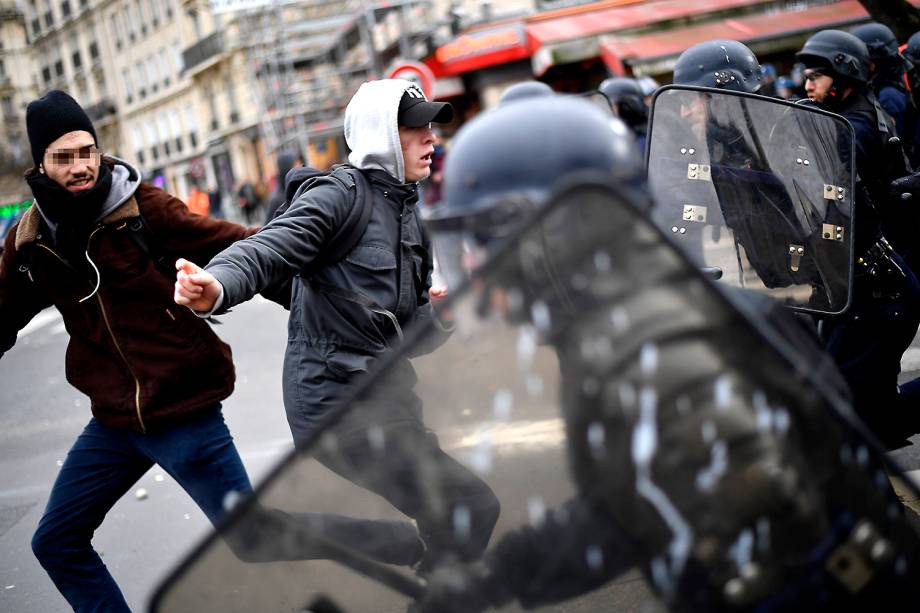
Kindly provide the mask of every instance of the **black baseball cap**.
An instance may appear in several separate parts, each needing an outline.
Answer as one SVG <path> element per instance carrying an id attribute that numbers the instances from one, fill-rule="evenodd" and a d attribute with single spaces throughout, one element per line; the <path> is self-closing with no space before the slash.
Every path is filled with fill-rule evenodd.
<path id="1" fill-rule="evenodd" d="M 398 112 L 398 124 L 407 127 L 422 127 L 430 123 L 447 123 L 451 121 L 454 115 L 453 107 L 447 102 L 428 102 L 422 91 L 416 87 L 409 87 L 404 93 L 400 101 Z"/>

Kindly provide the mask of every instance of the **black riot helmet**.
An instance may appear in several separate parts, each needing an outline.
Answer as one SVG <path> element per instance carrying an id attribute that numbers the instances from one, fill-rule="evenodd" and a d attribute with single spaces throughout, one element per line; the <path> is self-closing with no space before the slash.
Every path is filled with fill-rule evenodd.
<path id="1" fill-rule="evenodd" d="M 436 242 L 445 236 L 460 233 L 489 252 L 534 216 L 559 183 L 577 173 L 594 172 L 619 182 L 626 188 L 644 186 L 644 167 L 631 133 L 623 123 L 587 101 L 573 97 L 553 96 L 521 101 L 499 107 L 470 121 L 455 136 L 445 167 L 443 201 L 425 211 L 425 220 Z M 460 265 L 439 260 L 442 266 Z"/>
<path id="2" fill-rule="evenodd" d="M 500 98 L 499 104 L 505 104 L 509 102 L 526 98 L 547 97 L 555 94 L 554 90 L 546 83 L 539 81 L 526 81 L 514 84 L 505 89 Z"/>
<path id="3" fill-rule="evenodd" d="M 684 51 L 679 57 L 675 65 L 673 79 L 674 84 L 718 88 L 755 94 L 759 89 L 762 81 L 762 70 L 758 60 L 752 51 L 742 43 L 731 40 L 713 40 L 697 44 Z"/>
<path id="4" fill-rule="evenodd" d="M 897 39 L 891 29 L 881 23 L 871 22 L 857 27 L 852 30 L 852 34 L 861 40 L 865 43 L 871 60 L 873 61 L 888 60 L 897 58 L 899 54 L 899 47 Z"/>
<path id="5" fill-rule="evenodd" d="M 916 64 L 920 58 L 920 30 L 912 35 L 907 41 L 907 45 L 903 52 L 910 60 Z"/>
<path id="6" fill-rule="evenodd" d="M 868 82 L 869 76 L 869 52 L 864 42 L 852 34 L 838 30 L 822 30 L 810 37 L 795 57 L 809 68 L 818 68 L 829 73 L 832 78 L 864 84 Z"/>
<path id="7" fill-rule="evenodd" d="M 643 103 L 645 96 L 637 80 L 632 78 L 624 77 L 614 77 L 603 80 L 597 89 L 605 96 L 612 105 L 625 100 L 631 100 Z"/>
<path id="8" fill-rule="evenodd" d="M 637 80 L 625 77 L 613 77 L 605 80 L 599 85 L 598 89 L 607 99 L 614 112 L 634 130 L 641 130 L 644 135 L 648 117 L 648 109 L 645 103 L 645 95 Z"/>

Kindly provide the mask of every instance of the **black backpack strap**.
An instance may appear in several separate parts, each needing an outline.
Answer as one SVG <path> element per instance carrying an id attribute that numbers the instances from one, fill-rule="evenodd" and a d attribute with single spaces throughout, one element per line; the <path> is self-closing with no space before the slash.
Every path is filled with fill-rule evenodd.
<path id="1" fill-rule="evenodd" d="M 175 270 L 172 265 L 167 259 L 160 245 L 143 216 L 139 214 L 138 217 L 127 222 L 128 235 L 141 251 L 153 260 L 156 268 L 162 273 L 168 277 L 175 277 Z"/>
<path id="2" fill-rule="evenodd" d="M 308 277 L 317 271 L 337 263 L 346 257 L 357 245 L 366 230 L 371 216 L 373 203 L 373 195 L 370 183 L 360 169 L 344 165 L 338 167 L 327 176 L 339 180 L 348 191 L 352 189 L 350 183 L 354 185 L 354 200 L 347 216 L 342 224 L 328 241 L 319 257 L 301 273 L 301 277 Z M 343 173 L 350 177 L 350 182 L 339 174 Z"/>

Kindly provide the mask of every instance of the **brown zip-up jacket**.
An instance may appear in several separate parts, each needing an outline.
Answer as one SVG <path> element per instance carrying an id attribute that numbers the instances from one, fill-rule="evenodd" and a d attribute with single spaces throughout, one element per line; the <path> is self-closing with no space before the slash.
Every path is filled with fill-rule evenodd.
<path id="1" fill-rule="evenodd" d="M 66 375 L 69 382 L 91 399 L 93 415 L 104 425 L 146 432 L 165 429 L 170 424 L 212 407 L 232 393 L 235 377 L 230 347 L 221 341 L 206 322 L 173 301 L 174 278 L 168 278 L 130 235 L 130 225 L 141 214 L 167 263 L 182 257 L 205 263 L 230 244 L 254 233 L 255 229 L 192 214 L 181 201 L 150 185 L 140 184 L 133 196 L 104 218 L 89 235 L 85 252 L 99 272 L 98 290 L 96 274 L 88 263 L 77 270 L 56 253 L 39 210 L 34 205 L 8 234 L 0 263 L 0 357 L 15 344 L 17 334 L 40 310 L 53 305 L 60 311 L 70 339 L 66 354 Z"/>

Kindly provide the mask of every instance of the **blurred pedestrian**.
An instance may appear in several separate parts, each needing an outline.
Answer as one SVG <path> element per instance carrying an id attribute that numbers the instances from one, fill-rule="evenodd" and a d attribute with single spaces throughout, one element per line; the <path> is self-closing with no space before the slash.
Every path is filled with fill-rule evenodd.
<path id="1" fill-rule="evenodd" d="M 286 177 L 291 169 L 303 166 L 303 162 L 300 155 L 294 153 L 283 151 L 277 155 L 277 171 L 275 179 L 275 188 L 266 201 L 263 225 L 267 225 L 275 215 L 276 211 L 285 201 Z"/>
<path id="2" fill-rule="evenodd" d="M 237 192 L 238 203 L 244 219 L 247 225 L 252 225 L 258 217 L 261 207 L 261 201 L 258 195 L 255 185 L 249 181 L 244 181 L 240 186 Z"/>
<path id="3" fill-rule="evenodd" d="M 196 181 L 191 187 L 187 203 L 189 211 L 194 214 L 208 217 L 210 204 L 208 195 L 201 191 Z"/>
<path id="4" fill-rule="evenodd" d="M 763 63 L 761 66 L 762 78 L 759 94 L 770 97 L 777 97 L 776 86 L 777 73 L 774 65 L 767 63 Z"/>
<path id="5" fill-rule="evenodd" d="M 791 77 L 787 76 L 779 76 L 776 82 L 776 93 L 779 98 L 790 101 L 794 101 L 798 99 L 797 92 L 796 94 L 797 88 Z"/>

